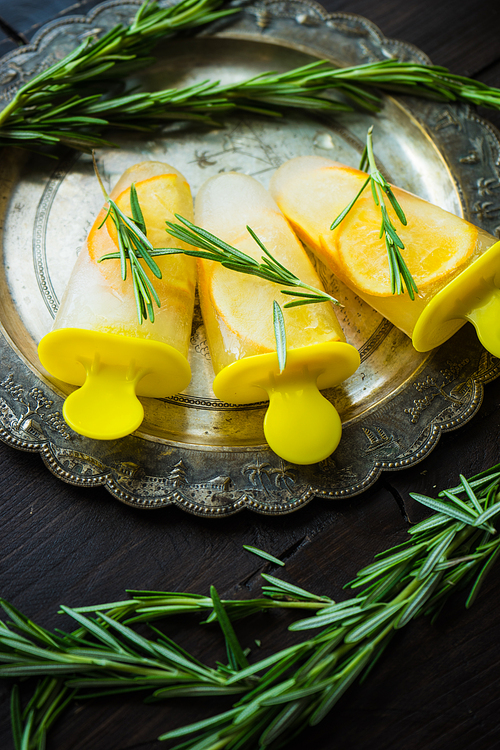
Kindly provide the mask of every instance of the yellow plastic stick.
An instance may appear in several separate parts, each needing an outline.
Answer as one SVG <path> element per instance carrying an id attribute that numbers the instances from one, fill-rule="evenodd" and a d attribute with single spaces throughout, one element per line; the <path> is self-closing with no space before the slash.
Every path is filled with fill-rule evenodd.
<path id="1" fill-rule="evenodd" d="M 46 369 L 57 378 L 81 387 L 68 396 L 63 406 L 63 415 L 70 427 L 80 434 L 96 439 L 108 440 L 119 438 L 131 433 L 139 427 L 144 417 L 143 406 L 136 396 L 162 397 L 179 392 L 188 385 L 191 375 L 189 364 L 184 356 L 175 348 L 161 342 L 81 329 L 62 328 L 53 331 L 41 340 L 38 351 L 40 360 Z"/>
<path id="2" fill-rule="evenodd" d="M 327 342 L 287 351 L 286 368 L 280 373 L 277 353 L 271 353 L 251 356 L 241 359 L 224 368 L 216 377 L 213 384 L 214 393 L 222 400 L 232 403 L 250 403 L 269 398 L 269 405 L 264 421 L 264 434 L 271 449 L 286 461 L 298 464 L 311 464 L 324 460 L 337 448 L 342 432 L 341 420 L 334 405 L 319 390 L 338 385 L 355 372 L 360 362 L 359 352 L 352 346 L 343 342 Z"/>
<path id="3" fill-rule="evenodd" d="M 467 320 L 472 323 L 483 346 L 496 357 L 500 357 L 500 242 L 497 242 L 471 265 L 449 283 L 432 298 L 419 317 L 413 331 L 412 342 L 417 351 L 427 351 L 441 344 L 458 328 Z"/>

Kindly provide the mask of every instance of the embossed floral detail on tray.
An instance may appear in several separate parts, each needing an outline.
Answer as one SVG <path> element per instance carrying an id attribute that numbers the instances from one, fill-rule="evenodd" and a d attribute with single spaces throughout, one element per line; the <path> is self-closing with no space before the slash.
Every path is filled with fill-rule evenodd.
<path id="1" fill-rule="evenodd" d="M 244 7 L 244 12 L 255 17 L 256 25 L 262 30 L 266 29 L 274 18 L 287 18 L 295 20 L 298 24 L 302 25 L 317 26 L 325 19 L 326 13 L 321 7 L 304 6 L 302 2 L 294 0 L 263 0 L 263 2 L 258 2 Z"/>
<path id="2" fill-rule="evenodd" d="M 32 437 L 37 435 L 41 440 L 43 436 L 42 423 L 58 433 L 67 439 L 71 437 L 60 411 L 46 412 L 53 404 L 52 400 L 48 398 L 42 390 L 36 386 L 27 391 L 24 387 L 14 381 L 12 373 L 10 373 L 7 378 L 0 382 L 0 387 L 9 394 L 12 399 L 21 405 L 22 411 L 20 415 L 16 415 L 5 399 L 0 397 L 0 420 L 8 427 L 16 433 L 26 433 Z"/>
<path id="3" fill-rule="evenodd" d="M 296 482 L 296 473 L 290 465 L 281 460 L 278 466 L 274 466 L 270 463 L 262 460 L 258 454 L 255 459 L 242 468 L 242 474 L 246 475 L 250 481 L 252 487 L 270 497 L 276 496 L 283 497 L 283 491 L 285 491 L 285 496 L 294 494 Z"/>
<path id="4" fill-rule="evenodd" d="M 65 448 L 52 446 L 52 455 L 59 465 L 66 471 L 79 477 L 93 478 L 102 477 L 109 473 L 109 469 L 103 463 L 92 457 L 82 452 Z"/>
<path id="5" fill-rule="evenodd" d="M 339 464 L 335 457 L 335 452 L 315 466 L 315 479 L 321 478 L 322 479 L 326 478 L 331 480 L 331 476 L 335 476 L 341 482 L 354 482 L 358 476 L 354 466 L 351 464 Z"/>
<path id="6" fill-rule="evenodd" d="M 449 127 L 454 127 L 459 130 L 463 130 L 463 126 L 459 118 L 455 115 L 449 110 L 445 110 L 438 119 L 434 128 L 437 131 L 439 131 Z"/>
<path id="7" fill-rule="evenodd" d="M 265 3 L 260 3 L 258 4 L 246 6 L 244 10 L 245 12 L 254 16 L 256 24 L 261 30 L 265 30 L 270 24 L 272 19 L 272 15 Z"/>
<path id="8" fill-rule="evenodd" d="M 448 362 L 446 368 L 441 370 L 442 379 L 439 384 L 436 377 L 428 375 L 424 381 L 417 381 L 414 385 L 415 389 L 420 392 L 425 394 L 424 398 L 415 400 L 413 406 L 403 411 L 411 416 L 411 424 L 417 423 L 422 413 L 433 401 L 437 396 L 441 396 L 445 401 L 451 402 L 456 405 L 468 403 L 470 398 L 472 383 L 469 377 L 461 381 L 447 391 L 446 387 L 455 381 L 462 371 L 469 363 L 469 359 L 465 358 L 460 362 Z"/>
<path id="9" fill-rule="evenodd" d="M 381 427 L 377 426 L 373 428 L 363 427 L 362 429 L 369 443 L 368 447 L 366 448 L 366 452 L 372 452 L 381 449 L 385 449 L 391 444 L 396 442 L 394 435 L 389 433 Z"/>
<path id="10" fill-rule="evenodd" d="M 472 210 L 476 217 L 478 222 L 482 222 L 488 219 L 494 218 L 500 211 L 500 206 L 495 204 L 491 201 L 484 201 L 482 202 L 478 201 L 474 203 Z"/>
<path id="11" fill-rule="evenodd" d="M 262 138 L 258 130 L 250 122 L 239 119 L 223 137 L 221 148 L 212 152 L 206 149 L 194 151 L 195 158 L 192 163 L 203 169 L 220 163 L 221 159 L 229 156 L 233 158 L 240 156 L 244 158 L 250 155 L 256 159 L 259 168 L 251 174 L 256 176 L 275 169 L 281 165 L 282 159 L 276 151 L 272 144 L 266 143 Z M 222 166 L 220 172 L 230 171 L 235 172 L 244 171 L 244 168 L 235 161 L 232 161 L 230 167 Z"/>
<path id="12" fill-rule="evenodd" d="M 193 483 L 189 480 L 189 468 L 182 459 L 177 461 L 165 476 L 146 475 L 139 466 L 128 462 L 120 464 L 116 481 L 120 488 L 128 492 L 139 495 L 144 498 L 159 500 L 165 498 L 169 498 L 174 492 L 185 497 L 191 497 L 194 492 L 199 500 L 200 493 L 206 492 L 207 497 L 217 494 L 223 494 L 232 492 L 232 483 L 230 477 L 217 475 L 204 481 L 197 481 Z"/>
<path id="13" fill-rule="evenodd" d="M 494 178 L 486 178 L 482 177 L 477 180 L 477 185 L 478 193 L 481 197 L 493 195 L 493 191 L 500 189 L 500 182 Z"/>

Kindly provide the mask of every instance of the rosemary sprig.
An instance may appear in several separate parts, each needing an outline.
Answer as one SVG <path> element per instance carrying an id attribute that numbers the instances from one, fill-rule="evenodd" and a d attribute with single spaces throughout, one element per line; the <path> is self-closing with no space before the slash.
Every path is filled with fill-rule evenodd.
<path id="1" fill-rule="evenodd" d="M 285 304 L 283 308 L 287 308 L 329 301 L 336 305 L 340 305 L 339 301 L 324 291 L 319 290 L 301 281 L 296 275 L 275 259 L 252 229 L 247 225 L 247 230 L 264 254 L 259 262 L 250 256 L 227 243 L 208 231 L 194 224 L 182 216 L 175 214 L 176 218 L 182 224 L 166 221 L 167 230 L 170 235 L 192 246 L 188 249 L 178 248 L 161 248 L 160 253 L 165 254 L 184 254 L 218 262 L 224 267 L 244 274 L 251 275 L 282 285 L 307 291 L 301 292 L 282 289 L 281 294 L 294 296 L 299 298 Z"/>
<path id="2" fill-rule="evenodd" d="M 108 197 L 109 208 L 103 223 L 110 217 L 115 225 L 117 232 L 122 279 L 127 280 L 127 261 L 129 262 L 137 311 L 138 320 L 140 324 L 148 318 L 153 322 L 155 318 L 153 304 L 153 300 L 159 309 L 161 305 L 160 300 L 156 291 L 140 262 L 142 258 L 156 278 L 162 278 L 161 270 L 152 256 L 157 254 L 147 237 L 145 233 L 145 227 L 142 217 L 134 208 L 139 206 L 134 183 L 130 189 L 133 218 L 127 217 L 113 200 Z M 100 257 L 98 262 L 117 257 L 113 252 Z"/>
<path id="3" fill-rule="evenodd" d="M 206 81 L 181 89 L 168 89 L 156 92 L 116 92 L 116 82 L 124 80 L 130 72 L 151 63 L 150 51 L 159 39 L 180 29 L 193 29 L 239 10 L 235 8 L 219 9 L 222 0 L 183 0 L 171 8 L 160 9 L 156 3 L 146 0 L 129 26 L 118 25 L 99 39 L 90 38 L 60 61 L 24 84 L 0 114 L 0 145 L 29 146 L 62 142 L 71 147 L 86 151 L 105 142 L 102 134 L 109 126 L 150 130 L 168 119 L 195 119 L 214 125 L 214 117 L 237 109 L 279 116 L 282 109 L 347 111 L 353 108 L 346 101 L 373 113 L 382 106 L 378 90 L 414 95 L 442 101 L 463 101 L 493 109 L 500 109 L 500 90 L 469 78 L 452 74 L 446 68 L 389 60 L 335 70 L 326 60 L 311 63 L 283 73 L 267 72 L 235 84 L 222 84 L 218 81 Z M 331 98 L 334 91 L 341 95 L 341 99 Z"/>
<path id="4" fill-rule="evenodd" d="M 346 601 L 319 606 L 316 615 L 293 623 L 289 629 L 299 631 L 324 628 L 312 638 L 287 648 L 236 673 L 227 683 L 232 684 L 260 675 L 258 684 L 234 704 L 233 709 L 202 722 L 165 733 L 160 739 L 183 739 L 195 735 L 177 747 L 187 750 L 201 747 L 226 748 L 282 746 L 310 725 L 318 724 L 358 678 L 365 679 L 389 644 L 396 631 L 421 614 L 436 616 L 452 593 L 463 586 L 473 584 L 466 606 L 471 604 L 487 573 L 500 555 L 500 540 L 489 522 L 500 515 L 499 465 L 468 482 L 462 476 L 460 487 L 441 492 L 438 500 L 411 493 L 416 500 L 432 507 L 436 504 L 440 512 L 412 528 L 407 542 L 378 556 L 374 563 L 361 570 L 348 588 L 362 591 Z M 263 589 L 268 596 L 294 598 L 293 587 L 270 576 L 264 576 L 273 586 Z M 304 597 L 309 593 L 299 590 L 298 595 Z M 463 514 L 459 521 L 456 510 Z"/>
<path id="5" fill-rule="evenodd" d="M 78 608 L 61 607 L 61 612 L 76 621 L 78 629 L 68 633 L 60 630 L 52 633 L 37 625 L 4 600 L 0 604 L 10 621 L 0 624 L 0 677 L 7 678 L 39 677 L 39 681 L 27 705 L 22 709 L 17 683 L 13 688 L 11 699 L 11 719 L 16 750 L 33 750 L 42 747 L 49 729 L 68 704 L 76 697 L 80 699 L 141 691 L 147 693 L 147 701 L 152 702 L 176 696 L 201 697 L 238 694 L 244 691 L 240 685 L 228 686 L 228 680 L 239 667 L 248 665 L 230 622 L 268 608 L 315 608 L 318 603 L 305 601 L 281 602 L 268 599 L 226 601 L 219 598 L 213 587 L 210 596 L 172 592 L 128 591 L 131 598 L 123 601 Z M 203 664 L 150 624 L 151 629 L 158 637 L 152 640 L 139 635 L 131 626 L 144 621 L 150 622 L 179 614 L 201 613 L 207 622 L 219 621 L 227 642 L 229 666 L 219 665 L 215 670 Z"/>
<path id="6" fill-rule="evenodd" d="M 132 217 L 127 217 L 114 200 L 110 198 L 102 182 L 94 155 L 93 154 L 95 172 L 102 191 L 108 204 L 108 209 L 99 229 L 104 225 L 108 218 L 112 219 L 117 232 L 118 252 L 105 254 L 98 259 L 98 263 L 112 259 L 120 259 L 121 275 L 124 282 L 127 278 L 128 264 L 130 269 L 139 324 L 148 319 L 153 323 L 155 319 L 153 300 L 159 309 L 161 305 L 159 297 L 141 262 L 141 258 L 156 278 L 161 279 L 162 273 L 153 256 L 166 254 L 159 250 L 155 249 L 148 238 L 146 226 L 134 182 L 130 188 L 130 201 Z"/>
<path id="7" fill-rule="evenodd" d="M 281 290 L 283 294 L 293 295 L 299 298 L 285 304 L 284 308 L 329 301 L 337 305 L 341 304 L 334 297 L 303 282 L 273 257 L 250 227 L 246 228 L 264 253 L 262 264 L 176 213 L 176 217 L 184 226 L 167 221 L 169 234 L 193 246 L 189 248 L 154 248 L 146 236 L 146 228 L 134 183 L 130 190 L 132 218 L 126 216 L 106 192 L 94 161 L 95 171 L 109 207 L 101 227 L 110 216 L 117 230 L 119 251 L 105 254 L 99 258 L 99 262 L 120 259 L 122 279 L 127 279 L 127 260 L 130 264 L 139 323 L 148 318 L 154 323 L 153 300 L 160 308 L 160 300 L 140 261 L 141 257 L 156 277 L 161 278 L 162 274 L 153 256 L 183 254 L 218 261 L 224 266 L 238 272 L 253 275 L 280 284 L 308 290 L 304 292 L 292 292 L 288 290 Z M 273 320 L 280 370 L 284 369 L 286 362 L 286 339 L 284 319 L 279 304 L 275 301 L 273 307 Z"/>
<path id="8" fill-rule="evenodd" d="M 382 219 L 381 220 L 380 237 L 385 239 L 389 265 L 392 294 L 402 294 L 405 286 L 412 301 L 418 291 L 414 280 L 401 254 L 401 250 L 404 250 L 404 245 L 388 212 L 384 196 L 387 197 L 397 217 L 403 226 L 407 226 L 407 219 L 389 184 L 377 167 L 374 155 L 372 138 L 373 126 L 369 127 L 367 134 L 366 143 L 361 159 L 359 168 L 364 171 L 367 167 L 370 173 L 358 193 L 336 218 L 332 223 L 330 229 L 334 230 L 344 220 L 369 184 L 374 202 L 380 209 Z"/>
<path id="9" fill-rule="evenodd" d="M 500 464 L 468 480 L 461 476 L 459 486 L 440 492 L 436 499 L 410 492 L 413 498 L 438 512 L 410 529 L 408 541 L 377 556 L 375 561 L 361 570 L 347 587 L 357 594 L 339 603 L 268 575 L 262 575 L 269 585 L 262 588 L 266 598 L 243 601 L 223 601 L 212 586 L 210 598 L 186 593 L 135 591 L 128 600 L 75 609 L 61 608 L 80 625 L 73 633 L 50 632 L 32 622 L 6 602 L 0 602 L 11 622 L 0 625 L 0 677 L 17 678 L 36 674 L 41 679 L 31 699 L 23 710 L 15 685 L 12 696 L 11 713 L 16 750 L 38 748 L 55 717 L 72 698 L 143 690 L 151 702 L 178 695 L 194 697 L 241 694 L 231 710 L 164 734 L 159 739 L 180 739 L 183 750 L 206 748 L 234 750 L 282 746 L 299 733 L 322 720 L 357 679 L 365 679 L 398 630 L 420 615 L 437 616 L 449 597 L 460 588 L 471 586 L 467 607 L 472 604 L 486 576 L 500 554 L 500 539 L 492 523 L 500 514 Z M 228 652 L 228 665 L 207 667 L 153 627 L 155 640 L 139 635 L 131 626 L 141 620 L 151 620 L 174 613 L 206 612 L 221 625 Z M 239 618 L 272 607 L 310 608 L 317 614 L 294 622 L 289 628 L 294 631 L 319 630 L 318 634 L 249 665 L 232 623 Z"/>
<path id="10" fill-rule="evenodd" d="M 108 211 L 100 226 L 110 217 L 116 226 L 119 252 L 108 253 L 100 257 L 98 262 L 120 259 L 122 280 L 127 279 L 127 261 L 130 265 L 139 323 L 148 318 L 154 323 L 153 299 L 159 308 L 160 300 L 139 259 L 143 259 L 156 278 L 162 278 L 162 272 L 152 256 L 182 254 L 214 260 L 235 271 L 256 276 L 277 283 L 307 290 L 306 292 L 294 292 L 282 290 L 283 294 L 293 295 L 300 298 L 285 304 L 285 308 L 327 301 L 340 304 L 335 298 L 303 282 L 274 258 L 250 227 L 246 228 L 265 254 L 261 263 L 177 214 L 176 218 L 185 226 L 166 221 L 170 235 L 196 247 L 185 248 L 154 248 L 148 239 L 142 211 L 134 184 L 130 187 L 130 198 L 132 217 L 127 217 L 107 193 L 100 177 L 94 156 L 94 168 L 103 193 L 108 203 Z M 279 304 L 274 300 L 273 309 L 273 321 L 280 372 L 286 367 L 286 335 L 284 318 Z"/>
<path id="11" fill-rule="evenodd" d="M 0 114 L 0 145 L 51 144 L 61 142 L 76 149 L 88 151 L 93 147 L 107 143 L 100 136 L 100 132 L 112 121 L 105 115 L 108 107 L 112 113 L 120 101 L 119 107 L 127 101 L 127 97 L 115 96 L 106 105 L 101 98 L 133 71 L 152 63 L 150 52 L 159 40 L 182 29 L 192 29 L 233 13 L 235 9 L 216 10 L 223 4 L 223 0 L 182 0 L 174 6 L 161 9 L 155 0 L 145 0 L 129 26 L 119 24 L 99 38 L 91 36 L 61 60 L 32 78 L 20 87 L 13 98 Z M 98 101 L 104 106 L 100 115 Z"/>

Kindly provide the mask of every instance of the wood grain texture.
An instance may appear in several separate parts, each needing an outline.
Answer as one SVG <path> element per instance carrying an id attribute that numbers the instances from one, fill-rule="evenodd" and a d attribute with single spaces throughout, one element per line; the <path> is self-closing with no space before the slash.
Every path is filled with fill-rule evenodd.
<path id="1" fill-rule="evenodd" d="M 22 2 L 3 2 L 0 7 L 0 17 L 16 31 L 23 34 L 30 41 L 41 26 L 49 20 L 60 18 L 69 15 L 85 15 L 101 0 L 76 0 L 72 3 L 67 0 L 50 0 L 44 4 L 36 0 L 22 0 Z"/>
<path id="2" fill-rule="evenodd" d="M 462 0 L 458 3 L 451 0 L 421 0 L 417 2 L 402 2 L 398 0 L 386 0 L 376 3 L 371 0 L 330 0 L 322 4 L 331 12 L 342 12 L 359 14 L 369 19 L 378 26 L 386 37 L 398 39 L 412 43 L 426 53 L 434 64 L 450 67 L 454 72 L 462 75 L 473 76 L 498 59 L 498 32 L 500 28 L 500 7 L 488 0 Z"/>
<path id="3" fill-rule="evenodd" d="M 222 597 L 252 597 L 260 592 L 260 573 L 264 570 L 299 585 L 340 598 L 343 585 L 378 552 L 405 539 L 407 527 L 426 513 L 409 498 L 409 490 L 431 494 L 456 482 L 460 470 L 467 476 L 499 461 L 500 413 L 500 380 L 486 386 L 483 406 L 467 426 L 443 436 L 434 451 L 420 464 L 409 469 L 385 474 L 372 489 L 349 501 L 315 501 L 290 516 L 268 518 L 245 512 L 228 519 L 200 519 L 173 508 L 145 513 L 120 504 L 101 488 L 89 490 L 66 485 L 49 473 L 38 455 L 18 452 L 0 442 L 0 594 L 47 628 L 64 621 L 55 613 L 61 603 L 73 606 L 120 599 L 127 587 L 207 592 L 213 582 Z M 472 610 L 465 611 L 463 595 L 453 602 L 434 627 L 420 619 L 398 634 L 389 650 L 365 684 L 352 688 L 324 722 L 290 745 L 290 750 L 301 750 L 306 744 L 318 750 L 489 750 L 500 746 L 500 659 L 497 646 L 500 632 L 500 589 L 497 566 Z M 500 86 L 500 8 L 484 1 L 378 0 L 326 0 L 325 5 L 330 12 L 360 13 L 376 23 L 385 35 L 417 44 L 435 63 L 449 66 L 454 72 L 477 76 L 489 84 Z M 133 698 L 77 704 L 57 725 L 47 747 L 52 750 L 156 750 L 167 746 L 154 740 L 162 732 L 222 708 L 222 703 L 208 701 L 203 705 L 181 700 L 169 705 L 146 706 Z M 243 644 L 262 657 L 299 638 L 286 630 L 290 618 L 280 613 L 268 613 L 237 625 Z M 0 15 L 29 36 L 43 20 L 48 20 L 70 6 L 63 0 L 0 2 Z M 168 633 L 209 663 L 222 656 L 222 642 L 216 628 L 187 628 L 185 623 L 174 619 L 165 626 Z M 0 682 L 0 749 L 11 750 L 7 686 Z M 241 550 L 244 543 L 259 546 L 286 561 L 286 568 L 276 568 Z M 499 115 L 490 117 L 499 126 Z M 79 12 L 79 2 L 70 11 Z"/>

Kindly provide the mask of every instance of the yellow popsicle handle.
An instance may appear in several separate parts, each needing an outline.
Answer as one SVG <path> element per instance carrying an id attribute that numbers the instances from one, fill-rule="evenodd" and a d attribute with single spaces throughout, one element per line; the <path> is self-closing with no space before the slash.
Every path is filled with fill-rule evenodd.
<path id="1" fill-rule="evenodd" d="M 485 348 L 496 357 L 500 357 L 500 241 L 493 245 L 468 267 L 451 281 L 432 298 L 419 317 L 413 331 L 412 342 L 417 351 L 425 352 L 442 344 L 468 320 L 475 326 L 478 337 Z"/>
<path id="2" fill-rule="evenodd" d="M 264 434 L 269 445 L 276 454 L 287 461 L 297 464 L 312 464 L 326 459 L 337 447 L 341 439 L 342 427 L 340 418 L 334 405 L 321 394 L 314 381 L 303 376 L 299 373 L 282 379 L 278 377 L 273 384 L 268 386 L 269 406 L 264 421 Z"/>
<path id="3" fill-rule="evenodd" d="M 483 296 L 481 300 L 482 304 L 478 305 L 471 310 L 465 313 L 464 317 L 473 324 L 481 344 L 493 355 L 500 358 L 500 288 L 494 287 L 488 290 Z"/>
<path id="4" fill-rule="evenodd" d="M 94 439 L 109 440 L 124 437 L 138 428 L 144 417 L 143 407 L 136 395 L 160 398 L 170 396 L 186 388 L 190 381 L 191 371 L 186 357 L 172 346 L 155 340 L 134 338 L 117 334 L 76 328 L 61 328 L 48 333 L 41 341 L 38 347 L 40 361 L 47 371 L 60 380 L 81 387 L 67 397 L 63 407 L 63 415 L 66 421 L 77 433 Z"/>
<path id="5" fill-rule="evenodd" d="M 117 439 L 131 433 L 139 427 L 144 417 L 144 409 L 136 394 L 136 385 L 146 372 L 132 367 L 122 367 L 115 365 L 108 365 L 95 361 L 86 365 L 86 378 L 84 384 L 66 398 L 63 407 L 63 415 L 66 422 L 76 432 L 91 438 L 105 440 Z"/>
<path id="6" fill-rule="evenodd" d="M 298 464 L 312 464 L 324 460 L 335 450 L 340 440 L 342 430 L 340 417 L 334 405 L 320 393 L 320 389 L 330 388 L 338 385 L 355 372 L 360 362 L 359 353 L 354 347 L 344 342 L 334 341 L 288 350 L 286 368 L 280 374 L 277 354 L 273 352 L 240 359 L 221 370 L 216 377 L 213 384 L 214 393 L 221 400 L 241 404 L 262 401 L 267 393 L 270 402 L 264 421 L 264 434 L 271 449 L 284 460 Z"/>

